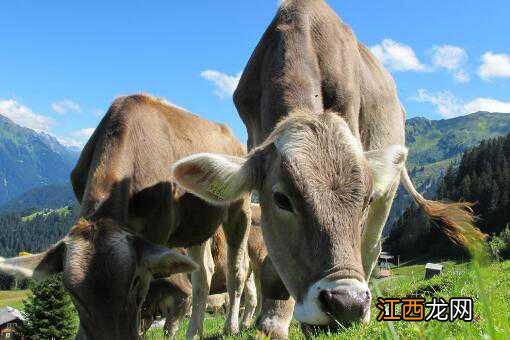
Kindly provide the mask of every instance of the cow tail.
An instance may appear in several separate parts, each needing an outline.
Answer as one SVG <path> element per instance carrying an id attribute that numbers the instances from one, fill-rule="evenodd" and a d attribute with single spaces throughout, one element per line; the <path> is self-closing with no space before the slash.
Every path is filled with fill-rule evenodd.
<path id="1" fill-rule="evenodd" d="M 406 168 L 404 168 L 401 175 L 401 181 L 407 192 L 411 195 L 413 199 L 425 212 L 433 221 L 437 222 L 441 230 L 455 243 L 464 246 L 474 246 L 477 241 L 484 239 L 487 235 L 481 232 L 475 225 L 476 218 L 473 212 L 473 203 L 467 202 L 445 202 L 429 200 L 423 197 L 415 188 L 410 178 Z"/>

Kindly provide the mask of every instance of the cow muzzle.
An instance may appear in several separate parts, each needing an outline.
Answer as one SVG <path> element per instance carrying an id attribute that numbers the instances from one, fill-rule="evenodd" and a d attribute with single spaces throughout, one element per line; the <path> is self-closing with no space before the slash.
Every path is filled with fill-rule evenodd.
<path id="1" fill-rule="evenodd" d="M 310 287 L 306 295 L 302 301 L 297 303 L 294 312 L 296 319 L 305 324 L 321 326 L 347 325 L 353 322 L 368 322 L 370 315 L 370 306 L 371 296 L 369 288 L 365 282 L 361 282 L 355 279 L 344 279 L 332 281 L 324 279 L 317 282 Z"/>

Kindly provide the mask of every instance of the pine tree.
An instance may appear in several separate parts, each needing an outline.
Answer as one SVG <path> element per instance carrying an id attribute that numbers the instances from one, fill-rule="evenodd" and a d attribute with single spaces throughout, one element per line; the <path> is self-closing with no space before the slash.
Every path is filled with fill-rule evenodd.
<path id="1" fill-rule="evenodd" d="M 32 294 L 24 302 L 25 327 L 24 331 L 27 336 L 36 339 L 70 339 L 75 335 L 77 322 L 76 312 L 69 296 L 63 287 L 61 275 L 55 275 L 40 283 L 32 284 L 31 290 Z"/>

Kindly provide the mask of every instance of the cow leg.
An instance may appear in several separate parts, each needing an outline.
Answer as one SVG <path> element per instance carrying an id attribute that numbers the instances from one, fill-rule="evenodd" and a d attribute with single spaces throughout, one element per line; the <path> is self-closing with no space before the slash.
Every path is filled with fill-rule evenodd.
<path id="1" fill-rule="evenodd" d="M 190 323 L 186 335 L 187 339 L 193 339 L 197 337 L 202 338 L 203 336 L 203 322 L 205 314 L 206 303 L 209 293 L 211 280 L 214 269 L 214 264 L 212 258 L 210 247 L 210 239 L 201 245 L 190 247 L 189 254 L 194 261 L 199 264 L 199 269 L 192 273 L 192 313 Z"/>
<path id="2" fill-rule="evenodd" d="M 153 316 L 149 316 L 149 317 L 142 319 L 141 318 L 140 327 L 140 332 L 139 332 L 141 337 L 145 337 L 146 334 L 149 329 L 154 321 L 154 317 Z"/>
<path id="3" fill-rule="evenodd" d="M 175 296 L 174 300 L 172 304 L 168 309 L 165 318 L 165 323 L 164 328 L 169 339 L 174 339 L 176 335 L 179 328 L 180 324 L 188 311 L 191 305 L 191 297 L 187 296 Z"/>
<path id="4" fill-rule="evenodd" d="M 245 307 L 241 323 L 241 329 L 247 329 L 251 326 L 252 320 L 256 310 L 257 306 L 257 294 L 254 276 L 253 271 L 249 276 L 246 282 L 244 292 L 244 305 Z"/>
<path id="5" fill-rule="evenodd" d="M 247 277 L 248 267 L 249 267 L 248 258 L 247 245 L 249 230 L 248 226 L 251 222 L 251 217 L 250 202 L 249 197 L 239 202 L 230 205 L 227 219 L 223 224 L 223 226 L 228 245 L 228 261 L 227 284 L 227 290 L 229 294 L 229 309 L 224 328 L 225 334 L 235 334 L 239 332 L 239 313 L 241 297 Z"/>
<path id="6" fill-rule="evenodd" d="M 289 327 L 292 319 L 295 303 L 291 297 L 286 300 L 275 300 L 267 298 L 263 298 L 261 312 L 256 321 L 256 329 L 272 339 L 287 339 Z"/>
<path id="7" fill-rule="evenodd" d="M 261 277 L 260 268 L 258 268 L 250 263 L 252 267 L 252 272 L 254 277 L 254 281 L 256 289 L 257 299 L 257 304 L 256 309 L 254 315 L 258 317 L 260 315 L 261 311 L 263 298 L 262 294 L 262 290 Z"/>
<path id="8" fill-rule="evenodd" d="M 376 264 L 379 255 L 381 250 L 381 235 L 390 211 L 397 188 L 395 185 L 388 193 L 372 203 L 369 210 L 366 224 L 362 239 L 362 255 L 363 265 L 366 277 L 364 278 L 368 281 Z"/>

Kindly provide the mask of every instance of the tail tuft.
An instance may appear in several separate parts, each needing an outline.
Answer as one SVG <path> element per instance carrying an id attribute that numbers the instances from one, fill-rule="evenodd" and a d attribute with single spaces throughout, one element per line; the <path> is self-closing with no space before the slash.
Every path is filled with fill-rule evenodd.
<path id="1" fill-rule="evenodd" d="M 487 235 L 481 232 L 475 225 L 476 218 L 473 212 L 473 203 L 465 202 L 455 202 L 449 203 L 425 199 L 414 187 L 405 168 L 404 168 L 401 175 L 401 182 L 417 204 L 421 206 L 430 218 L 437 222 L 442 230 L 451 240 L 457 244 L 462 245 L 467 247 L 474 246 L 477 241 L 485 239 Z"/>
<path id="2" fill-rule="evenodd" d="M 429 217 L 438 223 L 444 233 L 455 243 L 464 246 L 471 246 L 474 242 L 485 239 L 487 235 L 483 233 L 477 228 L 475 226 L 476 217 L 474 216 L 472 206 L 475 204 L 468 202 L 458 202 L 448 203 L 437 201 L 425 200 L 420 203 L 422 207 Z"/>

